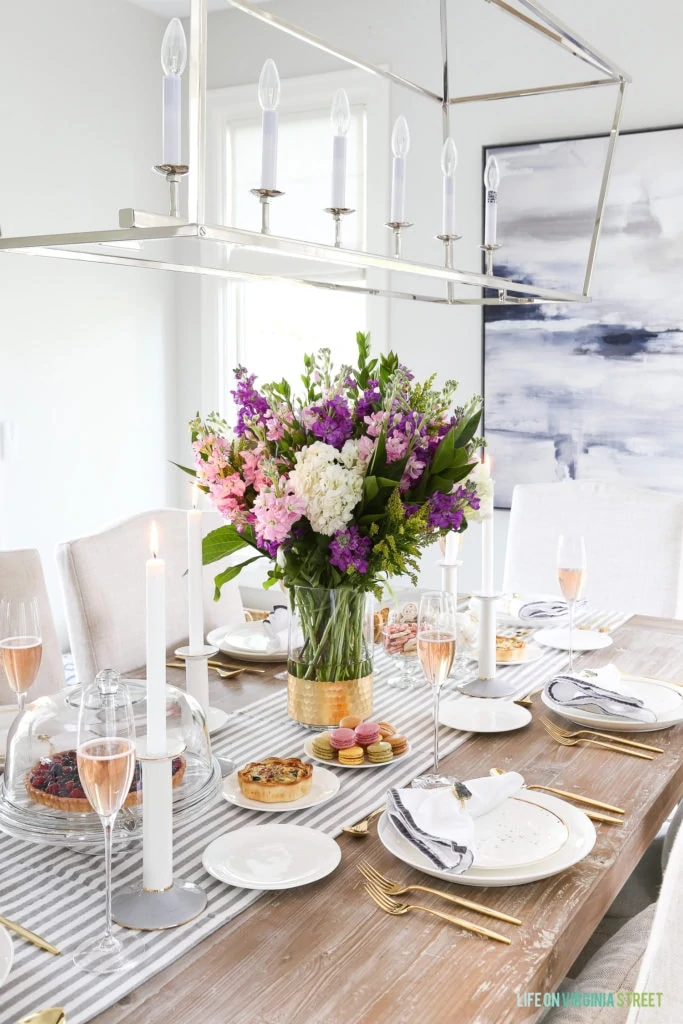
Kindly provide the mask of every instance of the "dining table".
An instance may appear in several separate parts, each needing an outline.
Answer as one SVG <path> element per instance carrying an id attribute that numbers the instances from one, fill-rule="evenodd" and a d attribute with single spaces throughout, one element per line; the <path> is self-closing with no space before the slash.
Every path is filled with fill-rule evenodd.
<path id="1" fill-rule="evenodd" d="M 557 745 L 538 720 L 547 710 L 535 695 L 530 726 L 510 733 L 472 735 L 441 762 L 440 771 L 464 779 L 488 774 L 491 768 L 520 771 L 528 782 L 588 795 L 626 810 L 623 825 L 596 823 L 597 841 L 589 856 L 561 874 L 528 884 L 478 890 L 430 879 L 391 856 L 382 846 L 372 825 L 366 838 L 340 835 L 341 863 L 331 875 L 315 883 L 286 891 L 264 892 L 256 902 L 93 1020 L 98 1024 L 165 1024 L 169 1021 L 216 1024 L 438 1024 L 457 1020 L 465 1024 L 508 1024 L 534 1021 L 544 1012 L 534 995 L 555 992 L 683 792 L 682 726 L 639 737 L 664 748 L 649 762 L 596 747 Z M 358 866 L 364 859 L 385 875 L 407 884 L 427 884 L 480 902 L 521 919 L 521 926 L 500 926 L 512 940 L 510 946 L 489 940 L 427 915 L 387 916 L 368 899 Z M 612 647 L 580 655 L 580 668 L 595 668 L 612 661 L 621 671 L 683 684 L 683 621 L 632 615 L 612 632 Z M 285 686 L 281 664 L 223 679 L 211 673 L 211 704 L 231 713 Z M 477 924 L 491 921 L 456 907 L 461 916 Z M 169 669 L 168 681 L 182 685 L 183 670 Z M 436 896 L 423 896 L 424 906 L 445 908 Z"/>

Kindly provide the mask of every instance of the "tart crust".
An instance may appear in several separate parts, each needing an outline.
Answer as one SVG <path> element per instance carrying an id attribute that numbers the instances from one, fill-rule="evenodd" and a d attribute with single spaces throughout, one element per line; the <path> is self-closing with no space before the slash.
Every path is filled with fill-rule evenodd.
<path id="1" fill-rule="evenodd" d="M 496 636 L 496 660 L 503 662 L 514 662 L 524 660 L 526 652 L 526 641 L 517 637 Z"/>
<path id="2" fill-rule="evenodd" d="M 313 766 L 297 758 L 287 759 L 272 757 L 259 762 L 251 762 L 238 772 L 238 781 L 241 791 L 246 798 L 267 803 L 294 801 L 304 796 L 311 790 L 312 782 Z"/>
<path id="3" fill-rule="evenodd" d="M 64 797 L 49 793 L 32 785 L 30 781 L 31 774 L 41 762 L 37 761 L 25 776 L 25 786 L 28 796 L 36 802 L 54 809 L 66 812 L 89 813 L 94 810 L 87 798 Z M 129 793 L 122 806 L 129 807 L 141 804 L 143 799 L 143 793 L 141 788 Z M 181 763 L 179 768 L 172 775 L 172 784 L 173 788 L 177 787 L 182 780 L 186 766 L 185 758 L 180 758 Z"/>

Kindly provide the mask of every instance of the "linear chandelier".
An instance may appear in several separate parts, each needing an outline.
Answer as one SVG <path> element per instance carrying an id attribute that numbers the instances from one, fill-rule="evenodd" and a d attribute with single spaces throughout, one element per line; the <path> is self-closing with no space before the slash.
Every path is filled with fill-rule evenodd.
<path id="1" fill-rule="evenodd" d="M 456 306 L 588 301 L 625 93 L 630 76 L 534 0 L 482 0 L 516 19 L 525 28 L 558 45 L 591 68 L 592 77 L 567 83 L 461 96 L 451 95 L 449 81 L 447 17 L 449 0 L 440 0 L 441 94 L 346 51 L 246 0 L 227 0 L 235 9 L 360 69 L 413 92 L 441 108 L 443 129 L 444 217 L 440 238 L 444 247 L 443 265 L 404 259 L 401 249 L 401 236 L 407 225 L 402 199 L 402 168 L 407 138 L 400 118 L 394 130 L 392 200 L 387 227 L 391 229 L 391 254 L 352 250 L 341 245 L 341 218 L 351 212 L 344 206 L 339 163 L 335 163 L 334 195 L 342 198 L 328 210 L 335 222 L 334 244 L 324 244 L 270 234 L 269 203 L 282 194 L 265 178 L 268 155 L 268 102 L 264 106 L 264 161 L 260 188 L 253 189 L 261 204 L 262 215 L 260 232 L 205 222 L 207 57 L 208 39 L 207 0 L 190 0 L 189 95 L 189 161 L 181 163 L 179 133 L 169 112 L 180 111 L 179 73 L 184 67 L 183 38 L 169 28 L 164 39 L 164 156 L 155 170 L 165 176 L 170 189 L 170 213 L 166 215 L 127 208 L 119 210 L 119 226 L 96 231 L 0 238 L 0 252 L 50 257 L 195 274 L 238 280 L 285 280 L 313 287 Z M 616 86 L 616 98 L 581 292 L 560 291 L 494 274 L 497 168 L 489 164 L 486 174 L 486 226 L 482 246 L 485 268 L 481 274 L 454 266 L 456 240 L 451 185 L 455 154 L 448 126 L 451 106 L 598 88 Z M 348 269 L 391 272 L 391 288 L 338 280 Z M 265 63 L 259 96 L 273 96 L 272 61 Z M 441 283 L 438 294 L 418 293 L 413 285 L 415 277 Z M 180 215 L 179 183 L 187 175 L 187 216 Z M 338 99 L 334 116 L 342 127 L 345 119 L 344 102 Z M 478 292 L 470 297 L 455 292 L 458 286 L 472 286 Z"/>

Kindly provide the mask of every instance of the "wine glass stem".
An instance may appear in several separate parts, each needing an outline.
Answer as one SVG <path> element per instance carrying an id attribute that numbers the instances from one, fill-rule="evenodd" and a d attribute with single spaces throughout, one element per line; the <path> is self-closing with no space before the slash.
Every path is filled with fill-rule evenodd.
<path id="1" fill-rule="evenodd" d="M 575 603 L 573 600 L 568 602 L 569 612 L 569 672 L 573 671 L 573 657 L 574 653 L 573 648 L 574 614 Z"/>
<path id="2" fill-rule="evenodd" d="M 25 706 L 26 698 L 26 691 L 22 692 L 17 692 L 17 701 L 19 712 L 23 712 Z"/>
<path id="3" fill-rule="evenodd" d="M 106 898 L 106 930 L 105 935 L 108 940 L 112 935 L 111 882 L 112 838 L 112 830 L 115 816 L 109 816 L 103 820 L 105 843 L 105 876 Z"/>
<path id="4" fill-rule="evenodd" d="M 434 770 L 437 771 L 439 766 L 439 713 L 440 691 L 440 686 L 435 686 L 433 694 L 434 735 Z"/>

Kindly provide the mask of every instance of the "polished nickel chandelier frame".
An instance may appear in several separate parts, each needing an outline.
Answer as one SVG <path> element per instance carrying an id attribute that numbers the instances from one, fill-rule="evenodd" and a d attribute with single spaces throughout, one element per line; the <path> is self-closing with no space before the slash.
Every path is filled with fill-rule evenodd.
<path id="1" fill-rule="evenodd" d="M 516 19 L 519 23 L 569 52 L 593 70 L 592 78 L 567 83 L 457 97 L 450 94 L 447 31 L 447 0 L 440 0 L 442 87 L 441 94 L 347 52 L 270 13 L 249 0 L 228 0 L 234 8 L 360 69 L 416 93 L 441 107 L 444 139 L 449 135 L 449 111 L 454 105 L 497 101 L 616 85 L 617 94 L 581 292 L 567 292 L 495 276 L 489 252 L 485 274 L 454 268 L 452 238 L 444 241 L 444 266 L 402 259 L 399 238 L 394 237 L 393 255 L 356 251 L 336 245 L 327 245 L 272 235 L 269 231 L 266 202 L 261 232 L 205 223 L 207 52 L 207 0 L 190 0 L 189 109 L 189 160 L 187 165 L 158 165 L 155 170 L 166 177 L 170 193 L 170 214 L 163 215 L 126 208 L 119 211 L 119 227 L 106 230 L 0 238 L 0 251 L 204 275 L 237 280 L 286 280 L 318 288 L 451 305 L 505 305 L 509 304 L 589 301 L 589 293 L 619 130 L 628 75 L 534 0 L 483 0 Z M 349 268 L 392 273 L 392 287 L 375 287 L 338 280 Z M 442 294 L 419 294 L 411 288 L 393 287 L 404 275 L 411 286 L 415 277 L 444 283 Z M 179 209 L 179 184 L 186 175 L 188 183 L 187 217 L 181 217 Z M 487 290 L 472 298 L 456 294 L 456 287 L 464 285 Z M 321 274 L 327 269 L 334 280 L 325 280 Z"/>

